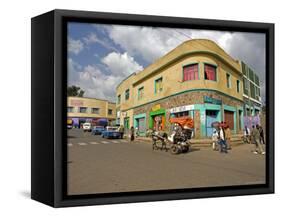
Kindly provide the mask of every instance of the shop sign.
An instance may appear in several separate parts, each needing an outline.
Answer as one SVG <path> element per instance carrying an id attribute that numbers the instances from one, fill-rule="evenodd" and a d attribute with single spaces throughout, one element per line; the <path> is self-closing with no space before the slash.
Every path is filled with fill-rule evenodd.
<path id="1" fill-rule="evenodd" d="M 70 105 L 75 106 L 83 106 L 83 101 L 81 100 L 70 100 Z"/>
<path id="2" fill-rule="evenodd" d="M 184 105 L 186 106 L 181 106 L 170 109 L 170 113 L 177 113 L 187 111 L 194 110 L 194 105 Z"/>
<path id="3" fill-rule="evenodd" d="M 151 110 L 154 111 L 156 111 L 160 109 L 161 108 L 160 104 L 157 104 L 153 106 Z"/>
<path id="4" fill-rule="evenodd" d="M 204 103 L 216 104 L 217 105 L 222 105 L 222 100 L 213 98 L 208 96 L 204 96 Z"/>

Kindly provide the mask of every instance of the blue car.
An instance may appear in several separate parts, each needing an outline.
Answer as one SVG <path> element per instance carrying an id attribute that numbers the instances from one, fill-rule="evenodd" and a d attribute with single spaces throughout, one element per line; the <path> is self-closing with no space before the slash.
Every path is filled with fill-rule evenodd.
<path id="1" fill-rule="evenodd" d="M 121 138 L 121 133 L 119 132 L 117 127 L 110 127 L 108 126 L 102 133 L 102 137 L 105 138 L 111 138 L 116 139 Z"/>
<path id="2" fill-rule="evenodd" d="M 105 129 L 103 126 L 94 126 L 92 129 L 92 134 L 95 135 L 101 135 Z"/>

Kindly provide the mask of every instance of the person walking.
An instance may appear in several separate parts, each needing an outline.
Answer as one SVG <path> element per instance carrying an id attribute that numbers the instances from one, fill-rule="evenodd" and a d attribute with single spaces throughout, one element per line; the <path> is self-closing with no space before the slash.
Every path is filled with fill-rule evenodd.
<path id="1" fill-rule="evenodd" d="M 232 149 L 231 148 L 231 142 L 230 144 L 231 138 L 231 131 L 229 127 L 229 125 L 227 125 L 225 131 L 225 138 L 227 149 L 228 150 Z"/>
<path id="2" fill-rule="evenodd" d="M 255 146 L 255 151 L 252 153 L 256 154 L 260 154 L 264 155 L 265 153 L 260 142 L 260 133 L 258 128 L 260 127 L 257 124 L 255 128 L 254 124 L 252 127 L 251 138 L 252 136 L 252 141 L 254 142 Z"/>
<path id="3" fill-rule="evenodd" d="M 226 138 L 225 135 L 225 131 L 223 127 L 224 126 L 220 126 L 219 133 L 219 141 L 221 148 L 220 152 L 223 153 L 228 153 L 227 151 L 227 147 L 225 139 Z"/>
<path id="4" fill-rule="evenodd" d="M 261 144 L 265 144 L 264 133 L 264 131 L 261 125 L 259 125 L 260 138 L 260 142 Z"/>
<path id="5" fill-rule="evenodd" d="M 218 134 L 218 130 L 216 129 L 214 129 L 212 136 L 212 148 L 215 152 L 216 151 L 219 149 L 217 147 L 218 143 L 218 139 L 219 135 Z"/>
<path id="6" fill-rule="evenodd" d="M 133 125 L 130 129 L 130 140 L 133 141 L 134 141 L 135 135 L 133 134 L 135 134 Z"/>
<path id="7" fill-rule="evenodd" d="M 250 143 L 251 139 L 250 141 L 250 137 L 251 133 L 249 128 L 247 127 L 249 126 L 245 126 L 244 129 L 244 142 Z"/>

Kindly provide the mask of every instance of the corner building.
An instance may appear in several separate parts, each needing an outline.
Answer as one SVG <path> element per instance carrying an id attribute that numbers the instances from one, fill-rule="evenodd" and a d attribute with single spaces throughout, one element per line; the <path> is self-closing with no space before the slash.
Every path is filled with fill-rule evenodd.
<path id="1" fill-rule="evenodd" d="M 212 135 L 213 129 L 210 124 L 216 121 L 225 121 L 229 123 L 231 129 L 234 134 L 239 133 L 243 128 L 243 75 L 241 71 L 241 65 L 229 55 L 213 41 L 202 39 L 194 39 L 183 43 L 150 65 L 142 71 L 134 73 L 120 83 L 117 88 L 117 120 L 128 129 L 132 126 L 138 127 L 140 134 L 144 136 L 147 129 L 156 129 L 169 131 L 170 128 L 169 117 L 192 116 L 195 123 L 194 134 L 195 138 L 204 138 Z"/>

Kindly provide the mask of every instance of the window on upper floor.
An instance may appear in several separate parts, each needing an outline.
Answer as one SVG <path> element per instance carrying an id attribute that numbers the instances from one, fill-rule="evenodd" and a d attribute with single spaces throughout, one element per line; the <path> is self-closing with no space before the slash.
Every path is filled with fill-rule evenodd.
<path id="1" fill-rule="evenodd" d="M 91 111 L 93 114 L 99 114 L 100 113 L 100 109 L 98 108 L 92 108 Z"/>
<path id="2" fill-rule="evenodd" d="M 226 76 L 227 88 L 231 88 L 231 79 L 230 74 L 227 73 Z"/>
<path id="3" fill-rule="evenodd" d="M 193 80 L 197 80 L 199 79 L 198 76 L 198 64 L 192 64 L 190 65 L 184 66 L 183 69 L 183 81 Z"/>
<path id="4" fill-rule="evenodd" d="M 71 113 L 74 112 L 74 107 L 67 107 L 67 112 Z"/>
<path id="5" fill-rule="evenodd" d="M 247 90 L 249 89 L 249 82 L 245 77 L 243 81 L 244 83 L 244 89 Z"/>
<path id="6" fill-rule="evenodd" d="M 144 94 L 144 87 L 140 87 L 138 90 L 138 98 L 139 100 L 143 98 Z"/>
<path id="7" fill-rule="evenodd" d="M 245 76 L 248 74 L 246 72 L 247 70 L 246 66 L 244 62 L 242 62 L 242 71 Z"/>
<path id="8" fill-rule="evenodd" d="M 108 115 L 112 115 L 113 114 L 113 110 L 112 109 L 108 109 Z"/>
<path id="9" fill-rule="evenodd" d="M 240 91 L 240 80 L 238 80 L 236 81 L 237 89 L 238 94 Z"/>
<path id="10" fill-rule="evenodd" d="M 248 79 L 244 77 L 243 80 L 243 82 L 244 94 L 248 95 L 249 93 L 249 83 Z"/>
<path id="11" fill-rule="evenodd" d="M 118 95 L 117 98 L 117 104 L 120 104 L 121 102 L 121 95 Z"/>
<path id="12" fill-rule="evenodd" d="M 259 82 L 260 84 L 259 79 L 259 78 L 255 73 L 255 84 L 259 86 Z"/>
<path id="13" fill-rule="evenodd" d="M 87 107 L 80 107 L 79 110 L 80 113 L 86 113 L 87 111 Z"/>
<path id="14" fill-rule="evenodd" d="M 130 90 L 128 88 L 125 92 L 125 100 L 129 100 L 130 94 Z"/>
<path id="15" fill-rule="evenodd" d="M 163 81 L 162 77 L 155 80 L 155 93 L 159 93 L 162 92 L 163 88 Z"/>
<path id="16" fill-rule="evenodd" d="M 249 76 L 248 76 L 251 81 L 255 82 L 255 75 L 252 69 L 249 68 L 248 70 L 249 72 Z"/>
<path id="17" fill-rule="evenodd" d="M 208 80 L 217 81 L 216 69 L 217 67 L 213 65 L 208 64 L 204 64 L 204 76 L 205 80 Z"/>
<path id="18" fill-rule="evenodd" d="M 255 90 L 255 86 L 251 81 L 250 84 L 250 96 L 251 98 L 255 98 L 255 93 L 256 95 Z"/>
<path id="19" fill-rule="evenodd" d="M 255 93 L 257 101 L 258 100 L 260 100 L 260 88 L 256 86 L 255 89 Z"/>

